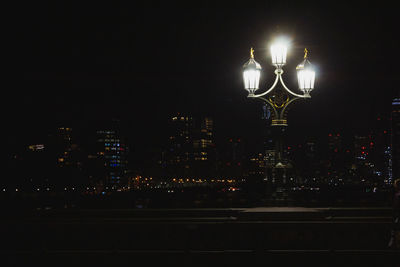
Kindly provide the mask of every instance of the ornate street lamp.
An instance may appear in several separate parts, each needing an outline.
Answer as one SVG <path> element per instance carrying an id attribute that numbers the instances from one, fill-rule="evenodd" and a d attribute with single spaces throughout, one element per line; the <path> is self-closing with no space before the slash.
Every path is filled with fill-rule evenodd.
<path id="1" fill-rule="evenodd" d="M 314 88 L 315 72 L 311 64 L 307 58 L 308 54 L 307 48 L 305 51 L 304 59 L 297 67 L 298 88 L 303 94 L 295 93 L 288 88 L 283 81 L 282 76 L 283 72 L 283 67 L 286 63 L 286 59 L 288 47 L 284 42 L 278 42 L 273 44 L 270 48 L 272 64 L 275 68 L 275 80 L 272 86 L 264 92 L 259 94 L 254 94 L 259 88 L 259 83 L 261 71 L 261 65 L 255 61 L 253 48 L 251 48 L 249 61 L 244 64 L 243 69 L 244 87 L 248 92 L 248 98 L 260 99 L 265 102 L 270 106 L 272 111 L 271 115 L 272 117 L 271 126 L 276 129 L 277 136 L 275 142 L 276 146 L 275 157 L 275 163 L 274 168 L 278 168 L 283 169 L 288 167 L 285 163 L 283 157 L 283 134 L 287 125 L 287 118 L 288 106 L 295 101 L 301 99 L 307 99 L 311 97 L 310 93 Z M 282 86 L 277 86 L 279 81 Z"/>
<path id="2" fill-rule="evenodd" d="M 314 88 L 315 72 L 311 64 L 307 59 L 307 56 L 308 52 L 306 48 L 305 51 L 304 60 L 296 67 L 298 79 L 298 84 L 299 88 L 304 94 L 306 96 L 310 97 L 309 94 L 313 89 Z"/>
<path id="3" fill-rule="evenodd" d="M 244 85 L 245 88 L 249 93 L 250 94 L 254 95 L 254 92 L 259 89 L 259 82 L 261 70 L 261 65 L 254 60 L 254 51 L 251 47 L 250 53 L 250 57 L 249 61 L 245 63 L 243 67 L 244 69 L 243 73 Z"/>

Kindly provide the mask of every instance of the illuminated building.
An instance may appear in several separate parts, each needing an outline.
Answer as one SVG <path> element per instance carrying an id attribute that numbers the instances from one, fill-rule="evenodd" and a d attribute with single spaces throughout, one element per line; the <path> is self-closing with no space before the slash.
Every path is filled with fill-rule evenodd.
<path id="1" fill-rule="evenodd" d="M 400 177 L 400 98 L 395 98 L 392 103 L 392 123 L 391 128 L 392 128 L 391 132 L 392 154 L 392 175 L 393 179 L 399 179 Z"/>
<path id="2" fill-rule="evenodd" d="M 182 177 L 187 176 L 191 174 L 191 164 L 193 156 L 193 141 L 194 127 L 193 118 L 189 116 L 184 116 L 179 114 L 171 119 L 170 123 L 171 129 L 171 134 L 169 138 L 169 149 L 167 153 L 167 163 L 169 175 Z"/>
<path id="3" fill-rule="evenodd" d="M 193 144 L 193 171 L 194 177 L 210 177 L 216 175 L 216 156 L 214 138 L 214 122 L 212 118 L 208 117 L 204 117 L 195 122 L 195 128 Z"/>
<path id="4" fill-rule="evenodd" d="M 193 152 L 194 160 L 197 161 L 208 161 L 210 158 L 210 148 L 212 148 L 213 144 L 213 120 L 207 117 L 202 119 L 199 126 L 200 126 L 199 132 L 197 128 L 196 130 L 193 142 Z"/>
<path id="5" fill-rule="evenodd" d="M 127 162 L 128 148 L 125 144 L 116 130 L 97 130 L 97 136 L 98 150 L 96 154 L 91 156 L 100 160 L 104 164 L 103 181 L 104 185 L 109 186 L 114 189 L 120 188 L 125 185 L 125 180 L 127 172 Z"/>
<path id="6" fill-rule="evenodd" d="M 167 169 L 168 176 L 181 177 L 199 177 L 211 175 L 211 170 L 215 169 L 212 165 L 214 162 L 214 142 L 213 131 L 214 123 L 212 118 L 207 117 L 197 120 L 190 116 L 178 114 L 175 116 L 170 119 L 171 132 L 169 139 L 169 146 L 168 150 L 163 157 L 168 170 Z"/>
<path id="7" fill-rule="evenodd" d="M 373 130 L 371 131 L 369 143 L 365 144 L 368 149 L 368 164 L 370 168 L 371 175 L 376 182 L 375 183 L 383 184 L 389 185 L 392 180 L 392 155 L 391 150 L 392 150 L 390 129 L 391 127 L 391 122 L 390 117 L 386 115 L 387 116 L 379 116 L 375 119 Z"/>
<path id="8" fill-rule="evenodd" d="M 377 126 L 369 135 L 365 136 L 356 135 L 354 139 L 354 165 L 351 167 L 354 174 L 354 180 L 351 182 L 361 183 L 365 183 L 376 186 L 381 186 L 384 184 L 388 184 L 391 179 L 391 149 L 388 137 L 388 131 Z"/>
<path id="9" fill-rule="evenodd" d="M 258 153 L 250 157 L 249 161 L 248 174 L 250 178 L 253 177 L 262 177 L 264 178 L 266 170 L 266 163 L 268 163 L 271 159 L 267 157 L 262 153 Z M 274 153 L 274 151 L 270 151 L 273 153 Z M 267 160 L 265 159 L 268 158 Z"/>
<path id="10" fill-rule="evenodd" d="M 264 150 L 262 154 L 265 162 L 264 164 L 265 168 L 264 173 L 264 181 L 270 183 L 282 185 L 287 183 L 287 177 L 292 176 L 293 170 L 293 164 L 289 158 L 289 154 L 292 153 L 291 147 L 284 147 L 283 142 L 284 138 L 280 138 L 285 135 L 286 128 L 272 127 L 268 127 L 265 132 Z M 278 141 L 273 142 L 274 137 Z"/>
<path id="11" fill-rule="evenodd" d="M 369 154 L 369 149 L 370 139 L 368 136 L 364 136 L 356 135 L 354 138 L 354 151 L 355 161 L 357 165 L 364 165 L 367 159 L 367 157 Z"/>
<path id="12" fill-rule="evenodd" d="M 375 166 L 372 161 L 371 149 L 370 144 L 373 143 L 371 135 L 354 135 L 354 165 L 352 166 L 352 170 L 354 174 L 353 180 L 348 182 L 356 184 L 360 183 L 364 184 L 372 180 L 372 175 L 373 171 L 370 166 Z"/>
<path id="13" fill-rule="evenodd" d="M 30 151 L 40 151 L 44 150 L 45 146 L 44 144 L 37 144 L 33 145 L 29 145 L 28 148 Z"/>
<path id="14" fill-rule="evenodd" d="M 392 150 L 392 146 L 387 146 L 385 150 L 384 151 L 384 160 L 385 164 L 384 168 L 387 172 L 384 182 L 386 184 L 391 185 L 393 181 L 393 169 Z"/>
<path id="15" fill-rule="evenodd" d="M 56 138 L 56 143 L 57 163 L 59 167 L 63 167 L 72 164 L 72 128 L 66 127 L 60 127 L 57 129 Z"/>
<path id="16" fill-rule="evenodd" d="M 59 190 L 66 188 L 83 188 L 86 182 L 83 173 L 83 153 L 77 143 L 77 139 L 71 127 L 59 127 L 56 131 L 52 136 L 51 141 L 51 149 L 55 162 L 54 176 L 58 178 L 52 178 L 53 180 L 57 179 L 54 183 L 58 185 Z"/>

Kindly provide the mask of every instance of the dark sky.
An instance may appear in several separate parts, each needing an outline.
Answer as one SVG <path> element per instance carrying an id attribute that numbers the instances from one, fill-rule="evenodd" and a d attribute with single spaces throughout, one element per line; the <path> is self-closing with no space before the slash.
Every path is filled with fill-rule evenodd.
<path id="1" fill-rule="evenodd" d="M 248 60 L 250 47 L 254 47 L 256 60 L 263 66 L 262 83 L 265 88 L 273 82 L 273 68 L 268 57 L 268 44 L 275 36 L 284 35 L 290 37 L 292 42 L 284 77 L 289 88 L 296 88 L 295 67 L 302 59 L 304 46 L 309 49 L 309 59 L 317 68 L 316 84 L 310 101 L 297 104 L 289 114 L 290 127 L 300 136 L 323 133 L 334 130 L 345 131 L 370 128 L 376 116 L 389 113 L 391 100 L 400 87 L 400 39 L 398 35 L 398 10 L 393 6 L 371 6 L 366 3 L 341 5 L 332 0 L 321 5 L 297 4 L 281 1 L 266 1 L 262 4 L 251 4 L 247 1 L 231 2 L 223 6 L 205 1 L 184 5 L 168 1 L 161 3 L 114 5 L 110 0 L 108 5 L 44 5 L 16 6 L 10 11 L 5 40 L 8 48 L 3 50 L 7 60 L 3 62 L 9 72 L 10 83 L 3 87 L 3 113 L 10 128 L 9 139 L 11 143 L 42 134 L 59 125 L 68 124 L 79 128 L 99 120 L 119 118 L 133 145 L 144 146 L 162 141 L 165 123 L 170 115 L 178 111 L 215 117 L 220 136 L 244 136 L 250 138 L 253 132 L 260 132 L 260 103 L 248 100 L 242 84 L 241 66 Z"/>

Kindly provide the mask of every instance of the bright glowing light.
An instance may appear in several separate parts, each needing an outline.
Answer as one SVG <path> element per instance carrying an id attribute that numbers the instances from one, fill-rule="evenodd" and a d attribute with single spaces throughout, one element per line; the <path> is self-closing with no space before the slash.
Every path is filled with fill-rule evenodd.
<path id="1" fill-rule="evenodd" d="M 286 60 L 288 48 L 288 42 L 283 40 L 277 40 L 270 48 L 271 54 L 272 64 L 278 68 L 280 68 L 284 65 L 286 64 Z"/>
<path id="2" fill-rule="evenodd" d="M 252 48 L 250 51 L 250 58 L 243 66 L 243 74 L 244 86 L 247 91 L 251 94 L 254 94 L 255 91 L 259 89 L 259 84 L 261 68 L 261 65 L 254 60 L 254 51 Z"/>
<path id="3" fill-rule="evenodd" d="M 315 75 L 315 71 L 311 70 L 299 70 L 297 74 L 298 76 L 298 81 L 299 89 L 304 92 L 310 92 L 314 87 Z"/>
<path id="4" fill-rule="evenodd" d="M 308 52 L 305 48 L 305 53 L 304 60 L 296 67 L 297 71 L 298 83 L 299 89 L 304 92 L 303 93 L 307 95 L 314 89 L 315 73 L 314 69 L 309 61 L 308 62 L 307 55 Z"/>
<path id="5" fill-rule="evenodd" d="M 28 146 L 29 149 L 33 151 L 39 151 L 44 149 L 44 145 L 42 144 L 38 144 L 36 145 L 32 145 Z"/>
<path id="6" fill-rule="evenodd" d="M 253 92 L 259 89 L 260 71 L 255 69 L 251 70 L 248 70 L 243 72 L 243 76 L 245 89 L 251 92 L 251 91 Z"/>

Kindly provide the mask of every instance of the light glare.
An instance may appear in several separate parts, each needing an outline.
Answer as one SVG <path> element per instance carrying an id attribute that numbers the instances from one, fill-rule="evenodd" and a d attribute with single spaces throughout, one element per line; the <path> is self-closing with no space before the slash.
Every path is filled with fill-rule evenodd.
<path id="1" fill-rule="evenodd" d="M 314 87 L 315 75 L 315 71 L 308 69 L 309 70 L 305 69 L 306 70 L 298 70 L 298 82 L 299 88 L 301 91 L 309 93 Z"/>
<path id="2" fill-rule="evenodd" d="M 247 70 L 243 72 L 243 76 L 245 89 L 249 91 L 249 92 L 253 92 L 259 89 L 260 71 L 258 70 Z"/>
<path id="3" fill-rule="evenodd" d="M 282 38 L 280 38 L 274 42 L 271 46 L 270 48 L 272 63 L 275 66 L 279 68 L 286 64 L 286 60 L 288 48 L 288 42 Z"/>

